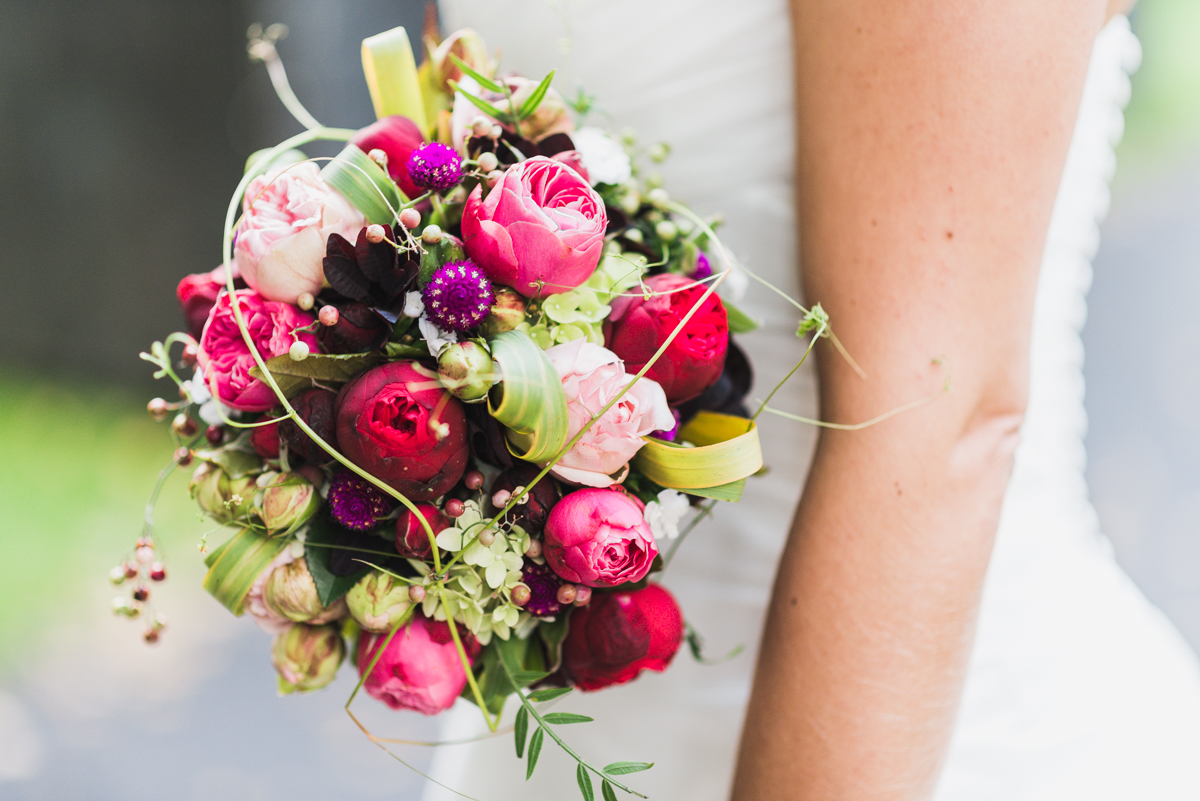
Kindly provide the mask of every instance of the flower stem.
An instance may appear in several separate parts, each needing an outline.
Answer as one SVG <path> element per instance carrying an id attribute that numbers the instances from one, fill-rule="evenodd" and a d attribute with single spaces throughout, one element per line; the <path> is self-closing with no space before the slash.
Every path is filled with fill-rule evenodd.
<path id="1" fill-rule="evenodd" d="M 448 618 L 447 624 L 461 661 L 468 682 L 475 700 L 480 709 L 491 732 L 496 732 L 499 721 L 499 715 L 494 721 L 490 714 L 474 675 L 471 664 L 461 640 L 453 614 L 454 610 L 446 599 L 444 586 L 440 580 L 437 585 L 439 601 L 445 610 Z"/>
<path id="2" fill-rule="evenodd" d="M 828 328 L 823 322 L 812 338 L 800 360 L 773 388 L 750 419 L 752 423 L 758 418 L 767 407 L 768 402 L 797 371 L 805 362 L 817 342 Z"/>

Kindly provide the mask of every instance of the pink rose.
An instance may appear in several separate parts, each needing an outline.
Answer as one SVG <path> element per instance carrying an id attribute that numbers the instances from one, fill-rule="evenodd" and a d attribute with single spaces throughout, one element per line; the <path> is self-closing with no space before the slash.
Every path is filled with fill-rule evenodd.
<path id="1" fill-rule="evenodd" d="M 582 154 L 577 150 L 561 151 L 551 156 L 552 160 L 558 161 L 565 164 L 575 170 L 583 180 L 591 184 L 589 174 L 583 162 Z"/>
<path id="2" fill-rule="evenodd" d="M 662 388 L 653 380 L 642 378 L 587 431 L 576 445 L 551 469 L 551 473 L 564 481 L 596 487 L 606 487 L 623 481 L 628 472 L 628 462 L 644 444 L 643 437 L 657 430 L 667 430 L 675 423 Z M 568 438 L 572 438 L 619 392 L 633 379 L 615 353 L 580 338 L 544 351 L 560 376 L 568 403 Z"/>
<path id="3" fill-rule="evenodd" d="M 292 303 L 303 293 L 318 294 L 324 279 L 322 264 L 329 235 L 335 232 L 354 242 L 358 232 L 366 223 L 364 216 L 341 195 L 323 181 L 315 164 L 303 163 L 253 179 L 243 198 L 243 217 L 236 231 L 234 262 L 245 282 L 268 300 Z"/>
<path id="4" fill-rule="evenodd" d="M 418 612 L 406 626 L 395 634 L 364 682 L 365 691 L 394 709 L 411 709 L 427 715 L 433 715 L 448 709 L 463 691 L 467 678 L 447 623 L 428 619 Z M 361 677 L 388 635 L 363 632 L 358 636 L 357 665 Z M 459 629 L 464 648 L 471 662 L 479 654 L 480 646 L 471 634 Z"/>
<path id="5" fill-rule="evenodd" d="M 599 489 L 587 488 L 568 494 L 552 510 L 544 529 L 544 554 L 547 562 L 557 575 L 568 581 L 598 588 L 613 587 L 623 583 L 640 581 L 649 571 L 658 552 L 652 533 L 644 518 L 642 502 L 619 489 Z"/>
<path id="6" fill-rule="evenodd" d="M 225 406 L 244 411 L 265 411 L 275 406 L 277 401 L 272 389 L 264 382 L 251 376 L 249 371 L 257 365 L 238 328 L 228 294 L 222 292 L 214 306 L 201 336 L 198 352 L 198 364 L 211 393 Z M 314 317 L 289 304 L 269 301 L 252 290 L 241 290 L 235 293 L 249 333 L 264 361 L 286 353 L 297 339 L 306 343 L 314 353 L 320 350 L 316 337 L 309 333 L 292 334 L 295 329 L 311 325 Z"/>
<path id="7" fill-rule="evenodd" d="M 601 256 L 607 219 L 602 199 L 574 169 L 560 162 L 539 155 L 510 167 L 484 200 L 481 185 L 467 199 L 461 224 L 466 254 L 480 266 L 492 281 L 513 287 L 528 297 L 561 293 L 581 285 L 591 276 Z"/>

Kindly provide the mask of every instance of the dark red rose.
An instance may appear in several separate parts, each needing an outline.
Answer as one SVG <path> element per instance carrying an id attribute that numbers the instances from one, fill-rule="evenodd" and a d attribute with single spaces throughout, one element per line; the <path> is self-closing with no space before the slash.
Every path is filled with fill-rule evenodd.
<path id="1" fill-rule="evenodd" d="M 264 459 L 278 459 L 280 451 L 279 423 L 272 423 L 264 426 L 259 426 L 251 430 L 250 443 L 255 452 Z M 270 416 L 277 417 L 282 410 L 277 410 Z"/>
<path id="2" fill-rule="evenodd" d="M 569 681 L 583 690 L 595 690 L 633 680 L 644 669 L 662 672 L 669 665 L 683 638 L 684 626 L 681 611 L 669 592 L 656 583 L 638 590 L 596 593 L 588 606 L 576 608 L 569 619 L 569 630 L 562 647 L 563 669 Z"/>
<path id="3" fill-rule="evenodd" d="M 333 326 L 321 326 L 318 332 L 318 336 L 323 352 L 337 354 L 360 353 L 378 349 L 388 338 L 393 328 L 363 302 L 340 300 L 329 304 L 335 306 L 339 312 L 338 320 Z"/>
<path id="4" fill-rule="evenodd" d="M 524 528 L 528 532 L 535 534 L 542 531 L 550 512 L 560 499 L 560 494 L 554 481 L 548 474 L 532 488 L 527 495 L 527 501 L 514 507 L 509 514 L 508 519 Z M 496 477 L 490 491 L 492 495 L 501 490 L 505 490 L 512 494 L 519 487 L 528 487 L 535 477 L 540 473 L 540 469 L 526 462 L 518 462 L 511 468 L 503 471 Z"/>
<path id="5" fill-rule="evenodd" d="M 210 272 L 185 276 L 177 286 L 177 297 L 190 334 L 198 340 L 201 336 L 205 324 L 221 290 L 226 288 L 224 268 L 219 267 Z M 235 288 L 245 288 L 245 283 L 235 275 Z"/>
<path id="6" fill-rule="evenodd" d="M 431 549 L 428 536 L 418 516 L 405 507 L 401 511 L 396 523 L 395 545 L 397 550 L 402 556 L 414 558 L 424 558 L 430 555 Z M 451 526 L 451 521 L 432 504 L 422 503 L 416 505 L 420 515 L 428 521 L 435 536 L 443 530 Z"/>
<path id="7" fill-rule="evenodd" d="M 291 404 L 301 419 L 322 439 L 331 447 L 337 448 L 335 408 L 337 395 L 333 391 L 319 388 L 313 388 L 305 391 L 291 400 Z M 291 419 L 285 419 L 278 424 L 278 429 L 281 440 L 287 443 L 290 453 L 314 462 L 324 462 L 332 458 L 325 450 L 318 445 Z"/>
<path id="8" fill-rule="evenodd" d="M 461 404 L 442 388 L 436 373 L 413 361 L 398 361 L 379 366 L 360 374 L 344 387 L 338 397 L 336 413 L 337 439 L 340 450 L 352 461 L 414 501 L 432 500 L 454 487 L 465 471 L 469 454 L 466 419 Z"/>
<path id="9" fill-rule="evenodd" d="M 409 177 L 407 165 L 411 152 L 425 142 L 418 126 L 411 120 L 401 115 L 390 115 L 382 118 L 358 131 L 349 141 L 367 153 L 374 149 L 380 149 L 386 153 L 388 171 L 391 178 L 396 182 L 407 197 L 414 198 L 422 194 L 422 190 L 413 183 Z"/>
<path id="10" fill-rule="evenodd" d="M 612 304 L 612 310 L 604 326 L 607 347 L 624 360 L 626 371 L 632 374 L 641 370 L 706 290 L 705 285 L 676 274 L 660 274 L 644 282 L 656 294 L 646 301 L 640 292 L 619 297 Z M 696 397 L 719 379 L 723 371 L 729 335 L 726 311 L 719 297 L 713 292 L 645 376 L 655 380 L 663 387 L 669 403 L 673 406 Z"/>

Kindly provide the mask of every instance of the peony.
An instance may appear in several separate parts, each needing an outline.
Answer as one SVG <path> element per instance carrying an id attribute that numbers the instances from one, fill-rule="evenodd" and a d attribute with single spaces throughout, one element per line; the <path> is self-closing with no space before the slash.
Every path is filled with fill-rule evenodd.
<path id="1" fill-rule="evenodd" d="M 443 389 L 436 374 L 413 361 L 398 361 L 385 364 L 361 373 L 345 386 L 338 396 L 336 408 L 337 443 L 340 451 L 352 461 L 414 501 L 431 500 L 443 494 L 457 483 L 466 468 L 469 453 L 466 420 L 461 404 Z"/>
<path id="2" fill-rule="evenodd" d="M 387 172 L 408 198 L 415 198 L 423 192 L 409 177 L 408 162 L 412 151 L 422 145 L 425 140 L 419 128 L 412 120 L 400 115 L 390 115 L 382 118 L 358 131 L 349 141 L 367 153 L 375 148 L 381 150 L 387 155 Z M 354 237 L 348 235 L 347 239 L 354 241 Z"/>
<path id="3" fill-rule="evenodd" d="M 682 614 L 671 594 L 659 585 L 649 584 L 643 589 L 596 594 L 589 605 L 573 610 L 567 635 L 562 648 L 563 669 L 569 681 L 583 690 L 595 690 L 633 680 L 644 669 L 662 672 L 669 665 L 683 638 L 684 626 Z"/>
<path id="4" fill-rule="evenodd" d="M 411 709 L 427 715 L 436 714 L 450 707 L 466 685 L 467 678 L 447 623 L 431 620 L 417 613 L 407 625 L 393 636 L 363 684 L 367 692 L 393 709 Z M 387 637 L 387 634 L 372 634 L 364 631 L 358 638 L 357 665 L 361 677 Z M 478 643 L 470 633 L 463 631 L 460 635 L 469 660 L 473 661 L 480 651 Z"/>
<path id="5" fill-rule="evenodd" d="M 185 276 L 177 286 L 177 298 L 190 333 L 196 340 L 200 337 L 205 323 L 221 291 L 226 289 L 226 268 L 222 266 L 209 272 Z M 235 270 L 235 286 L 245 287 L 244 282 L 237 279 Z"/>
<path id="6" fill-rule="evenodd" d="M 201 336 L 198 353 L 198 363 L 210 392 L 224 405 L 243 411 L 266 411 L 277 403 L 274 393 L 264 381 L 251 377 L 250 372 L 256 363 L 239 330 L 228 294 L 222 293 L 214 306 Z M 269 301 L 250 289 L 236 292 L 237 302 L 252 340 L 264 360 L 287 353 L 295 340 L 303 341 L 315 352 L 319 350 L 317 339 L 310 333 L 292 333 L 295 329 L 311 325 L 314 317 L 286 303 Z"/>
<path id="7" fill-rule="evenodd" d="M 364 216 L 341 195 L 323 181 L 315 164 L 302 163 L 255 178 L 249 185 L 243 199 L 243 215 L 236 231 L 234 264 L 247 284 L 267 300 L 295 303 L 302 293 L 320 293 L 324 280 L 322 264 L 329 235 L 336 233 L 353 240 L 366 222 Z"/>
<path id="8" fill-rule="evenodd" d="M 481 184 L 468 198 L 463 212 L 462 227 L 465 252 L 495 282 L 513 287 L 528 297 L 565 292 L 582 284 L 592 275 L 601 257 L 607 220 L 602 200 L 583 178 L 567 165 L 540 155 L 510 167 L 484 199 Z"/>
<path id="9" fill-rule="evenodd" d="M 611 313 L 604 326 L 606 345 L 629 365 L 629 370 L 640 371 L 706 291 L 704 285 L 679 275 L 663 274 L 648 279 L 645 283 L 656 295 L 646 300 L 642 294 L 628 294 L 614 300 Z M 720 298 L 713 292 L 687 323 L 667 349 L 646 374 L 660 383 L 670 403 L 676 405 L 696 397 L 719 379 L 723 371 L 729 339 L 727 316 Z"/>
<path id="10" fill-rule="evenodd" d="M 562 480 L 590 486 L 605 487 L 623 481 L 628 472 L 628 462 L 644 444 L 643 437 L 654 431 L 669 428 L 675 423 L 662 388 L 654 381 L 643 377 L 588 430 L 574 447 L 551 469 L 551 473 Z M 568 438 L 572 438 L 619 392 L 633 379 L 613 352 L 580 338 L 545 351 L 560 376 L 568 403 Z"/>
<path id="11" fill-rule="evenodd" d="M 612 587 L 622 583 L 639 581 L 648 573 L 658 552 L 653 535 L 643 516 L 643 506 L 639 500 L 619 489 L 601 489 L 587 488 L 568 494 L 555 506 L 546 522 L 544 533 L 544 554 L 547 562 L 557 574 L 568 581 L 594 587 Z"/>
<path id="12" fill-rule="evenodd" d="M 401 510 L 396 520 L 395 533 L 395 547 L 403 557 L 426 558 L 431 552 L 429 536 L 417 515 L 406 507 Z M 434 536 L 451 526 L 451 521 L 436 506 L 426 503 L 416 504 L 417 512 L 429 523 Z"/>

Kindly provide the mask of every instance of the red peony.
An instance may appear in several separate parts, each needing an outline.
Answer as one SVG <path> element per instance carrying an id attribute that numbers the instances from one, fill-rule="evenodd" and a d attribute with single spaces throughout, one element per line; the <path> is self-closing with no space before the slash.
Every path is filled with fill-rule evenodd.
<path id="1" fill-rule="evenodd" d="M 677 274 L 660 274 L 644 282 L 656 294 L 647 300 L 639 293 L 624 295 L 614 300 L 611 313 L 604 326 L 607 347 L 623 359 L 628 373 L 639 372 L 705 292 L 706 286 Z M 729 339 L 727 316 L 720 298 L 713 292 L 645 376 L 661 384 L 671 405 L 677 405 L 696 397 L 719 379 L 723 371 Z"/>
<path id="2" fill-rule="evenodd" d="M 684 628 L 682 613 L 671 594 L 659 585 L 650 584 L 639 590 L 596 593 L 588 606 L 575 609 L 569 620 L 569 630 L 562 647 L 563 669 L 569 681 L 583 690 L 595 690 L 633 680 L 644 669 L 662 672 L 669 665 L 683 638 Z"/>
<path id="3" fill-rule="evenodd" d="M 411 181 L 408 171 L 408 162 L 410 154 L 425 141 L 418 127 L 412 120 L 400 115 L 392 115 L 383 118 L 359 130 L 349 141 L 367 153 L 374 149 L 382 150 L 387 156 L 387 172 L 408 198 L 414 198 L 422 194 L 423 190 Z"/>
<path id="4" fill-rule="evenodd" d="M 343 388 L 337 399 L 336 426 L 338 448 L 345 456 L 413 501 L 433 500 L 453 487 L 463 475 L 469 455 L 466 420 L 461 404 L 442 388 L 437 375 L 414 361 L 397 361 L 361 373 Z"/>
<path id="5" fill-rule="evenodd" d="M 402 556 L 416 558 L 427 558 L 431 552 L 429 538 L 422 523 L 417 514 L 405 507 L 401 511 L 396 521 L 395 534 L 396 549 Z M 451 521 L 437 507 L 427 503 L 416 504 L 419 515 L 429 522 L 431 529 L 435 536 L 443 530 L 451 526 Z"/>
<path id="6" fill-rule="evenodd" d="M 220 292 L 226 288 L 226 275 L 224 267 L 219 267 L 210 272 L 186 275 L 177 286 L 177 298 L 190 334 L 196 339 L 200 338 L 204 326 Z M 235 272 L 235 287 L 244 289 L 245 283 L 238 279 Z"/>

